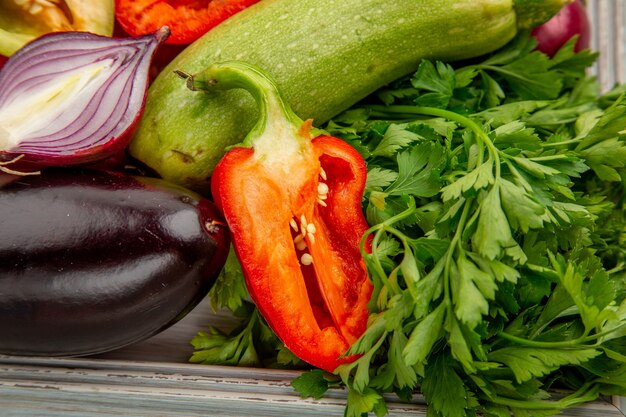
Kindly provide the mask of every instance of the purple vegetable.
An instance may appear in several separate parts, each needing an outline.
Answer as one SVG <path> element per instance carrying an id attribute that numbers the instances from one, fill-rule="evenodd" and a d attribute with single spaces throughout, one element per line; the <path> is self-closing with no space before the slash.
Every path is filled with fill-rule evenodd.
<path id="1" fill-rule="evenodd" d="M 0 71 L 0 161 L 9 161 L 23 154 L 20 163 L 30 163 L 39 166 L 57 166 L 83 164 L 104 159 L 125 148 L 132 137 L 130 133 L 141 113 L 147 92 L 150 63 L 158 47 L 169 35 L 170 31 L 166 27 L 152 34 L 137 38 L 110 38 L 83 32 L 65 32 L 46 35 L 28 44 L 11 57 Z"/>
<path id="2" fill-rule="evenodd" d="M 4 234 L 0 244 L 0 354 L 62 356 L 76 356 L 108 351 L 148 338 L 179 320 L 205 297 L 223 266 L 230 246 L 229 233 L 221 214 L 210 201 L 194 193 L 161 180 L 82 168 L 50 168 L 35 176 L 11 177 L 0 174 L 0 228 Z"/>
<path id="3" fill-rule="evenodd" d="M 576 51 L 589 48 L 590 42 L 590 34 L 591 28 L 589 19 L 584 4 L 579 0 L 577 0 L 563 7 L 559 13 L 547 22 L 533 30 L 532 34 L 537 41 L 537 49 L 551 56 L 552 56 L 569 40 L 574 36 L 578 35 L 577 42 L 575 48 Z"/>

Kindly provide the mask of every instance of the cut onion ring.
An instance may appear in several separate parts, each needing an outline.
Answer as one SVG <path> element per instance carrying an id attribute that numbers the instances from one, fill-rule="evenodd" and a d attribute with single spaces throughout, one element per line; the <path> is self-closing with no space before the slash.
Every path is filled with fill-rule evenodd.
<path id="1" fill-rule="evenodd" d="M 124 149 L 130 140 L 132 130 L 141 115 L 147 92 L 150 64 L 157 49 L 170 34 L 169 28 L 165 27 L 149 35 L 135 38 L 111 38 L 84 32 L 65 32 L 46 35 L 28 44 L 12 56 L 0 71 L 0 161 L 11 161 L 22 155 L 20 162 L 40 167 L 77 165 L 103 160 Z"/>

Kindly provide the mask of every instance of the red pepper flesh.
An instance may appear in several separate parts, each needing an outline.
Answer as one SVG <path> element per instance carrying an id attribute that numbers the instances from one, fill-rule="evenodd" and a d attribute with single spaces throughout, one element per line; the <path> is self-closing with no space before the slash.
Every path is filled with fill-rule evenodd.
<path id="1" fill-rule="evenodd" d="M 234 247 L 240 261 L 249 293 L 267 323 L 288 348 L 301 359 L 315 366 L 332 372 L 341 364 L 355 359 L 342 356 L 366 329 L 368 314 L 367 307 L 372 291 L 359 246 L 361 238 L 368 227 L 361 208 L 361 201 L 367 173 L 363 159 L 357 151 L 342 140 L 327 135 L 311 139 L 311 122 L 301 122 L 281 100 L 273 84 L 263 72 L 246 64 L 232 62 L 214 65 L 199 75 L 187 79 L 194 89 L 244 87 L 254 95 L 261 108 L 260 120 L 241 146 L 231 149 L 218 164 L 211 179 L 212 192 L 217 204 L 223 211 L 231 232 Z"/>
<path id="2" fill-rule="evenodd" d="M 222 21 L 255 3 L 260 0 L 222 0 L 218 1 L 184 0 L 116 0 L 115 5 L 116 20 L 124 31 L 130 35 L 135 37 L 151 33 L 164 26 L 168 26 L 173 33 L 166 43 L 175 44 L 190 44 Z"/>

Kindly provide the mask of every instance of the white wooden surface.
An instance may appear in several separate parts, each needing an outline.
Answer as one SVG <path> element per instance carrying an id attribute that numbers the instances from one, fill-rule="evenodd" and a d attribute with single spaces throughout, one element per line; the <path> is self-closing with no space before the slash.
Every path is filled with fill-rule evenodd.
<path id="1" fill-rule="evenodd" d="M 626 0 L 587 0 L 587 7 L 592 25 L 591 48 L 596 51 L 600 51 L 600 57 L 594 69 L 603 90 L 608 90 L 617 82 L 626 82 Z"/>
<path id="2" fill-rule="evenodd" d="M 321 400 L 301 399 L 293 391 L 289 383 L 297 372 L 258 369 L 177 364 L 158 362 L 142 362 L 96 359 L 30 359 L 5 357 L 0 359 L 0 417 L 12 417 L 135 416 L 139 417 L 182 416 L 190 417 L 201 416 L 343 416 L 346 391 L 333 390 Z M 604 417 L 623 417 L 622 412 L 606 398 L 568 410 L 564 416 Z M 426 409 L 422 396 L 416 396 L 412 403 L 400 403 L 392 396 L 388 396 L 389 417 L 411 416 L 426 417 Z"/>
<path id="3" fill-rule="evenodd" d="M 342 416 L 345 404 L 345 392 L 337 389 L 321 400 L 300 399 L 289 384 L 296 372 L 186 364 L 192 350 L 188 342 L 194 334 L 210 323 L 219 327 L 230 327 L 233 320 L 225 313 L 213 314 L 206 299 L 183 320 L 164 332 L 146 341 L 109 353 L 92 357 L 72 359 L 39 359 L 0 357 L 0 417 L 43 417 L 134 416 L 138 417 L 179 416 Z M 593 25 L 592 48 L 601 52 L 601 58 L 593 70 L 605 91 L 618 82 L 626 82 L 626 0 L 588 0 L 587 4 Z M 568 411 L 567 416 L 602 417 L 625 416 L 626 401 L 622 398 L 600 400 Z M 424 399 L 418 396 L 412 404 L 398 403 L 390 396 L 390 416 L 425 416 Z"/>
<path id="4" fill-rule="evenodd" d="M 292 372 L 230 367 L 198 366 L 181 364 L 143 363 L 119 361 L 85 360 L 50 360 L 33 361 L 28 364 L 18 359 L 5 358 L 0 364 L 0 415 L 4 417 L 44 416 L 48 417 L 87 416 L 105 415 L 110 416 L 291 416 L 298 414 L 304 416 L 342 416 L 345 405 L 345 392 L 336 390 L 322 400 L 304 400 L 295 395 L 289 381 L 297 374 Z M 419 396 L 414 403 L 407 404 L 391 403 L 391 416 L 425 416 L 425 408 Z M 604 404 L 608 412 L 613 411 L 610 405 Z"/>

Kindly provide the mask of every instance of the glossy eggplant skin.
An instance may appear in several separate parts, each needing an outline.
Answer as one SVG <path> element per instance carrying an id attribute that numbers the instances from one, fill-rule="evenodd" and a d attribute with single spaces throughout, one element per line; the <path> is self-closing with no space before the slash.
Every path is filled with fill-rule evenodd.
<path id="1" fill-rule="evenodd" d="M 230 242 L 228 230 L 219 212 L 211 202 L 190 191 L 159 180 L 101 171 L 52 169 L 39 175 L 0 180 L 0 353 L 14 355 L 77 356 L 105 352 L 148 338 L 178 321 L 205 297 L 225 262 Z"/>

